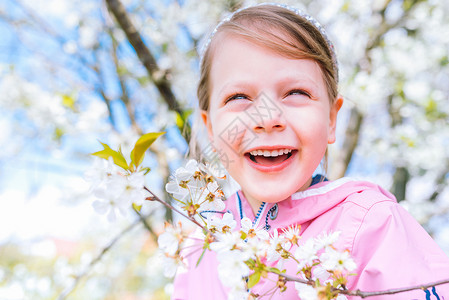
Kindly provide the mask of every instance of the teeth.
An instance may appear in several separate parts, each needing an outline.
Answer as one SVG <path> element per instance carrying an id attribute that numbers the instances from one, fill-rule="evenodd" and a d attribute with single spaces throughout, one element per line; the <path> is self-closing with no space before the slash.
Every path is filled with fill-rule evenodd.
<path id="1" fill-rule="evenodd" d="M 254 150 L 250 152 L 251 155 L 256 156 L 275 157 L 281 155 L 290 153 L 293 150 L 289 149 L 281 149 L 277 150 Z"/>

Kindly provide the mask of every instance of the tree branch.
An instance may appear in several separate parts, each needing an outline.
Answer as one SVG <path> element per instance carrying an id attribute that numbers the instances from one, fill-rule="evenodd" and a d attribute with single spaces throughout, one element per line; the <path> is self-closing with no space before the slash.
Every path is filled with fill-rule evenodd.
<path id="1" fill-rule="evenodd" d="M 117 54 L 118 48 L 118 44 L 113 34 L 111 29 L 109 27 L 109 35 L 111 39 L 112 43 L 112 56 L 120 87 L 122 92 L 121 99 L 124 104 L 133 128 L 134 128 L 139 135 L 143 134 L 142 130 L 136 121 L 133 108 L 131 104 L 124 78 L 122 74 L 121 74 L 118 56 Z"/>
<path id="2" fill-rule="evenodd" d="M 166 73 L 159 68 L 155 59 L 151 52 L 146 46 L 142 38 L 130 19 L 123 4 L 118 0 L 105 0 L 106 3 L 109 10 L 115 18 L 127 37 L 128 40 L 136 52 L 139 59 L 147 71 L 148 75 L 155 85 L 164 100 L 167 104 L 170 110 L 177 112 L 182 118 L 183 114 L 183 111 L 172 91 L 170 83 L 166 76 Z M 185 123 L 184 137 L 188 143 L 190 139 L 190 127 L 187 121 Z"/>
<path id="3" fill-rule="evenodd" d="M 144 187 L 145 190 L 149 192 L 152 196 L 152 197 L 146 199 L 152 201 L 156 201 L 167 207 L 167 208 L 172 210 L 176 212 L 180 215 L 192 222 L 196 225 L 203 229 L 207 230 L 207 229 L 192 217 L 189 216 L 185 214 L 177 208 L 174 206 L 162 200 L 158 197 L 150 190 L 146 187 Z"/>
<path id="4" fill-rule="evenodd" d="M 345 135 L 344 140 L 342 144 L 342 148 L 339 153 L 338 157 L 332 167 L 332 178 L 338 178 L 343 177 L 352 158 L 354 152 L 358 144 L 360 133 L 361 126 L 364 119 L 364 115 L 355 107 L 350 109 L 350 114 L 348 124 Z"/>
<path id="5" fill-rule="evenodd" d="M 429 201 L 434 202 L 440 194 L 447 186 L 445 183 L 446 183 L 446 179 L 449 172 L 449 160 L 446 160 L 446 167 L 439 175 L 436 181 L 436 186 L 434 191 L 432 195 L 430 196 Z"/>
<path id="6" fill-rule="evenodd" d="M 442 280 L 431 283 L 404 288 L 391 289 L 389 290 L 373 292 L 366 292 L 358 290 L 354 291 L 344 291 L 340 293 L 351 296 L 358 296 L 362 298 L 364 298 L 381 295 L 387 295 L 396 294 L 409 291 L 421 289 L 421 290 L 425 290 L 431 287 L 449 283 L 449 279 L 444 279 L 446 280 Z"/>
<path id="7" fill-rule="evenodd" d="M 124 229 L 105 247 L 102 250 L 91 262 L 86 268 L 83 272 L 76 276 L 72 285 L 66 289 L 59 295 L 57 299 L 60 300 L 66 299 L 67 296 L 73 292 L 79 283 L 93 268 L 114 245 L 127 233 L 137 226 L 141 221 L 140 217 L 139 219 L 135 221 Z M 143 217 L 141 218 L 146 218 L 147 216 Z"/>
<path id="8" fill-rule="evenodd" d="M 157 235 L 154 231 L 151 226 L 147 221 L 147 219 L 146 218 L 150 215 L 144 216 L 138 211 L 139 210 L 133 209 L 135 213 L 136 213 L 143 225 L 151 235 L 154 240 L 157 240 Z"/>
<path id="9" fill-rule="evenodd" d="M 425 290 L 428 288 L 440 285 L 449 283 L 449 279 L 442 280 L 426 284 L 419 285 L 403 288 L 398 288 L 381 291 L 369 292 L 358 290 L 353 291 L 351 290 L 340 290 L 340 293 L 345 295 L 352 296 L 358 296 L 362 298 L 366 298 L 374 296 L 396 294 L 409 291 L 421 289 L 421 290 Z M 282 273 L 277 275 L 284 277 L 286 281 L 298 282 L 300 283 L 312 285 L 313 281 L 308 281 L 297 277 Z"/>
<path id="10" fill-rule="evenodd" d="M 389 0 L 384 2 L 384 6 L 377 11 L 377 14 L 382 18 L 381 25 L 377 29 L 369 40 L 365 48 L 365 51 L 363 56 L 357 63 L 354 76 L 361 70 L 366 70 L 369 74 L 371 71 L 371 51 L 376 48 L 379 47 L 385 34 L 391 30 L 400 26 L 405 22 L 414 8 L 421 0 L 413 0 L 408 6 L 404 8 L 404 14 L 395 22 L 391 24 L 386 22 L 386 11 L 392 0 Z M 355 107 L 350 110 L 350 118 L 348 128 L 343 141 L 342 145 L 344 145 L 342 150 L 340 150 L 338 162 L 337 161 L 333 167 L 332 178 L 338 178 L 343 177 L 352 158 L 354 152 L 358 144 L 360 134 L 359 133 L 365 116 Z"/>

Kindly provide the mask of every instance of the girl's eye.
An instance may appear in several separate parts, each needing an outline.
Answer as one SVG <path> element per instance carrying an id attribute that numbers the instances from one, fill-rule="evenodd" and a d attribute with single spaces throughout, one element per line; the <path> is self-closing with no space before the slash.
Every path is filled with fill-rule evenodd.
<path id="1" fill-rule="evenodd" d="M 311 98 L 311 96 L 307 91 L 299 89 L 295 89 L 290 91 L 289 91 L 286 96 L 293 95 L 299 95 L 308 96 L 306 97 Z"/>
<path id="2" fill-rule="evenodd" d="M 231 96 L 226 99 L 225 104 L 231 101 L 236 100 L 249 100 L 249 97 L 247 95 L 238 93 L 238 94 L 231 95 Z"/>

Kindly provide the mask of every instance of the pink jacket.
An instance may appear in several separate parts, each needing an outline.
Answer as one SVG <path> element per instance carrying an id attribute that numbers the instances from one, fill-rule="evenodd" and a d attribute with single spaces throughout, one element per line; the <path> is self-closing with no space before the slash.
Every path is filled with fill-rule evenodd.
<path id="1" fill-rule="evenodd" d="M 304 191 L 293 194 L 290 198 L 278 203 L 278 216 L 273 220 L 266 215 L 274 204 L 266 204 L 255 227 L 270 225 L 270 231 L 296 224 L 301 225 L 302 242 L 323 232 L 342 231 L 337 245 L 338 249 L 348 249 L 357 263 L 356 276 L 350 276 L 347 287 L 352 290 L 375 291 L 418 285 L 449 278 L 449 257 L 440 249 L 426 232 L 396 201 L 393 195 L 374 184 L 343 178 L 335 181 L 319 183 Z M 191 300 L 208 299 L 218 300 L 227 299 L 226 287 L 222 286 L 218 277 L 217 268 L 218 263 L 213 252 L 207 251 L 199 265 L 194 267 L 202 251 L 197 251 L 188 256 L 189 271 L 176 275 L 172 299 L 187 299 Z M 449 300 L 449 283 L 425 290 L 416 290 L 393 295 L 367 298 L 372 300 L 387 299 L 432 299 Z M 231 210 L 239 227 L 240 212 L 251 219 L 256 217 L 240 191 L 241 207 L 236 193 L 226 201 L 226 210 Z M 286 292 L 282 293 L 269 294 L 261 299 L 299 299 L 293 284 L 289 282 Z M 263 279 L 251 291 L 262 296 L 273 288 L 276 276 Z M 297 266 L 293 262 L 285 265 L 288 274 L 295 275 Z M 349 299 L 362 299 L 356 296 Z"/>

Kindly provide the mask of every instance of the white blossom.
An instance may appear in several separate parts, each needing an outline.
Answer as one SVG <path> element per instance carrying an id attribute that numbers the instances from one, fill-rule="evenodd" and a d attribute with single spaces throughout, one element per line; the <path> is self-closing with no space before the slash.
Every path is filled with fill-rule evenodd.
<path id="1" fill-rule="evenodd" d="M 285 239 L 289 240 L 292 244 L 296 244 L 299 240 L 301 236 L 300 235 L 300 226 L 296 225 L 292 225 L 294 226 L 290 226 L 287 228 L 282 230 L 282 233 Z"/>
<path id="2" fill-rule="evenodd" d="M 207 184 L 200 197 L 197 201 L 200 205 L 200 211 L 206 210 L 210 210 L 221 211 L 225 209 L 225 205 L 223 201 L 224 194 L 223 193 L 219 187 L 218 183 L 214 181 Z"/>
<path id="3" fill-rule="evenodd" d="M 268 240 L 269 238 L 269 233 L 263 228 L 253 228 L 253 225 L 251 220 L 247 217 L 243 217 L 241 220 L 241 231 L 247 234 L 248 238 L 255 236 L 260 239 L 263 240 Z"/>
<path id="4" fill-rule="evenodd" d="M 280 235 L 278 231 L 274 230 L 270 236 L 269 241 L 270 244 L 267 250 L 267 260 L 270 261 L 276 261 L 280 259 L 281 257 L 281 251 L 283 250 L 288 251 L 291 247 L 291 243 L 287 240 L 283 234 Z"/>
<path id="5" fill-rule="evenodd" d="M 311 279 L 315 281 L 318 280 L 322 284 L 324 284 L 330 280 L 330 276 L 331 274 L 324 268 L 320 265 L 316 265 L 312 270 L 312 275 Z"/>
<path id="6" fill-rule="evenodd" d="M 158 243 L 159 249 L 160 249 L 165 253 L 171 256 L 174 256 L 178 250 L 179 248 L 181 238 L 182 240 L 182 235 L 180 231 L 180 229 L 178 229 L 172 226 L 167 226 L 164 231 L 158 238 Z"/>
<path id="7" fill-rule="evenodd" d="M 107 217 L 110 222 L 115 222 L 117 213 L 119 211 L 122 215 L 126 215 L 127 209 L 129 209 L 129 204 L 118 199 L 117 194 L 109 190 L 105 189 L 100 189 L 102 190 L 97 190 L 97 195 L 101 196 L 100 199 L 93 201 L 92 205 L 96 212 L 100 214 L 107 214 Z"/>
<path id="8" fill-rule="evenodd" d="M 334 244 L 339 239 L 341 232 L 339 231 L 335 232 L 328 233 L 324 232 L 319 235 L 315 238 L 316 250 L 320 250 L 324 248 L 326 248 Z"/>
<path id="9" fill-rule="evenodd" d="M 216 216 L 212 216 L 208 218 L 208 222 L 207 226 L 209 230 L 221 232 L 221 233 L 230 232 L 236 227 L 236 222 L 234 219 L 232 214 L 228 212 L 224 214 L 222 218 Z"/>
<path id="10" fill-rule="evenodd" d="M 235 248 L 240 249 L 243 243 L 243 242 L 240 237 L 239 233 L 234 231 L 234 232 L 223 234 L 216 234 L 216 240 L 212 243 L 210 245 L 211 250 L 218 253 L 225 252 Z"/>
<path id="11" fill-rule="evenodd" d="M 95 157 L 92 167 L 87 170 L 84 175 L 84 179 L 91 184 L 91 192 L 96 188 L 103 186 L 107 181 L 109 176 L 113 174 L 117 174 L 119 171 L 118 167 L 114 164 L 112 158 L 105 160 L 98 157 Z"/>
<path id="12" fill-rule="evenodd" d="M 195 173 L 199 171 L 198 163 L 196 160 L 190 159 L 192 160 L 189 160 L 185 166 L 186 167 L 181 167 L 176 170 L 174 174 L 174 177 L 180 181 L 186 181 L 191 179 Z"/>
<path id="13" fill-rule="evenodd" d="M 245 263 L 251 256 L 249 253 L 236 250 L 232 251 L 225 251 L 218 253 L 217 257 L 220 263 L 218 267 L 218 271 L 219 277 L 222 283 L 226 286 L 233 288 L 243 288 L 245 285 L 243 278 L 249 275 L 250 268 Z"/>
<path id="14" fill-rule="evenodd" d="M 318 293 L 316 289 L 311 286 L 310 285 L 297 282 L 295 282 L 295 289 L 296 289 L 301 300 L 317 300 L 318 298 Z"/>
<path id="15" fill-rule="evenodd" d="M 174 277 L 179 267 L 185 267 L 186 265 L 184 261 L 181 256 L 177 256 L 173 257 L 165 255 L 164 253 L 161 257 L 162 261 L 162 265 L 164 266 L 163 271 L 164 276 L 169 278 Z"/>
<path id="16" fill-rule="evenodd" d="M 204 187 L 202 181 L 199 179 L 195 179 L 194 176 L 200 172 L 197 161 L 192 159 L 188 161 L 185 167 L 178 168 L 172 176 L 170 181 L 166 185 L 166 191 L 171 194 L 172 194 L 173 198 L 183 203 L 187 203 L 190 200 L 196 203 L 203 194 Z"/>
<path id="17" fill-rule="evenodd" d="M 252 221 L 247 217 L 243 217 L 240 222 L 241 224 L 241 231 L 242 231 L 248 234 L 248 233 L 252 228 Z"/>
<path id="18" fill-rule="evenodd" d="M 312 266 L 315 260 L 318 259 L 316 247 L 314 239 L 310 238 L 303 244 L 298 247 L 295 252 L 294 256 L 299 262 L 298 269 L 301 269 L 306 266 Z"/>
<path id="19" fill-rule="evenodd" d="M 245 288 L 237 287 L 232 287 L 228 293 L 228 300 L 247 300 L 249 296 L 250 293 Z"/>
<path id="20" fill-rule="evenodd" d="M 217 179 L 226 179 L 226 171 L 219 161 L 216 162 L 212 164 L 208 163 L 199 165 L 200 169 L 210 175 Z"/>
<path id="21" fill-rule="evenodd" d="M 116 189 L 120 191 L 119 197 L 122 201 L 126 201 L 134 203 L 138 205 L 142 205 L 146 197 L 144 189 L 145 178 L 143 172 L 136 172 L 126 176 L 112 176 L 109 185 L 111 186 L 115 186 Z"/>
<path id="22" fill-rule="evenodd" d="M 349 251 L 338 251 L 328 246 L 325 251 L 320 257 L 321 261 L 321 266 L 329 271 L 346 271 L 350 272 L 356 269 L 356 265 L 355 261 L 351 257 Z"/>
<path id="23" fill-rule="evenodd" d="M 183 203 L 185 203 L 188 198 L 189 200 L 190 196 L 190 191 L 188 188 L 180 186 L 180 182 L 175 178 L 174 178 L 168 182 L 165 187 L 166 191 L 170 194 L 171 194 L 173 198 Z"/>

